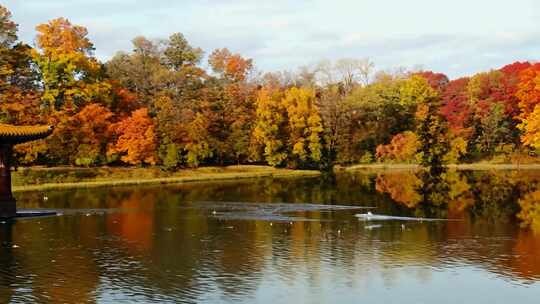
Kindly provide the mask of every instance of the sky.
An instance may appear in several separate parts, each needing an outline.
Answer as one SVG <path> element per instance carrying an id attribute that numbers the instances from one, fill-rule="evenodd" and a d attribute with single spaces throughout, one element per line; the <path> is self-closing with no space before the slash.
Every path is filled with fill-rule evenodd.
<path id="1" fill-rule="evenodd" d="M 370 58 L 378 69 L 391 69 L 399 67 L 418 67 L 444 73 L 453 78 L 464 76 L 499 67 L 515 61 L 540 61 L 540 1 L 536 0 L 352 0 L 271 0 L 94 0 L 0 0 L 0 3 L 12 11 L 14 21 L 19 24 L 19 38 L 33 45 L 36 25 L 58 17 L 67 17 L 72 23 L 87 27 L 90 37 L 96 48 L 96 56 L 102 60 L 110 59 L 117 51 L 131 51 L 131 39 L 140 35 L 150 38 L 166 38 L 174 32 L 182 32 L 193 46 L 200 47 L 208 54 L 214 49 L 224 47 L 253 59 L 257 68 L 262 71 L 294 70 L 300 66 L 313 64 L 324 59 L 335 60 L 341 58 Z"/>

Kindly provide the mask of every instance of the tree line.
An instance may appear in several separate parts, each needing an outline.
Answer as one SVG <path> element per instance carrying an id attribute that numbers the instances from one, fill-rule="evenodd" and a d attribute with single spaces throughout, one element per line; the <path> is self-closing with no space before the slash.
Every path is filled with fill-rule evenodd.
<path id="1" fill-rule="evenodd" d="M 0 122 L 14 124 L 49 124 L 55 127 L 53 134 L 45 140 L 16 146 L 16 156 L 20 164 L 97 166 L 102 165 L 159 165 L 169 169 L 210 164 L 256 163 L 295 168 L 328 168 L 335 164 L 385 162 L 435 164 L 488 160 L 509 161 L 516 157 L 533 153 L 540 144 L 540 63 L 516 62 L 495 70 L 453 80 L 441 73 L 419 70 L 376 71 L 369 59 L 342 59 L 334 62 L 325 61 L 290 72 L 261 73 L 256 70 L 252 60 L 223 48 L 207 54 L 190 44 L 180 32 L 165 39 L 134 38 L 131 52 L 119 52 L 107 62 L 100 62 L 94 55 L 95 50 L 85 27 L 73 24 L 63 17 L 36 26 L 35 47 L 18 40 L 17 28 L 8 9 L 0 6 Z"/>

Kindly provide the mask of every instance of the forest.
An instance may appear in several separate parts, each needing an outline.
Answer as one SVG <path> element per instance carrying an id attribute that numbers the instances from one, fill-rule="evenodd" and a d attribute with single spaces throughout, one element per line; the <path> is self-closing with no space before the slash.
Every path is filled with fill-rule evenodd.
<path id="1" fill-rule="evenodd" d="M 76 166 L 131 165 L 141 166 L 156 165 L 169 169 L 207 165 L 244 164 L 265 164 L 277 167 L 320 169 L 338 165 L 381 162 L 390 163 L 441 163 L 534 161 L 540 140 L 540 62 L 514 62 L 500 68 L 457 79 L 449 79 L 445 74 L 419 69 L 376 70 L 374 62 L 365 58 L 345 58 L 333 61 L 323 61 L 297 70 L 264 73 L 257 70 L 253 60 L 224 48 L 207 53 L 187 41 L 182 33 L 173 33 L 165 39 L 133 38 L 131 51 L 118 53 L 104 63 L 97 59 L 86 28 L 61 17 L 36 26 L 34 47 L 18 39 L 18 27 L 7 8 L 0 6 L 0 123 L 20 125 L 48 124 L 55 127 L 53 134 L 45 140 L 16 146 L 16 157 L 19 165 Z"/>

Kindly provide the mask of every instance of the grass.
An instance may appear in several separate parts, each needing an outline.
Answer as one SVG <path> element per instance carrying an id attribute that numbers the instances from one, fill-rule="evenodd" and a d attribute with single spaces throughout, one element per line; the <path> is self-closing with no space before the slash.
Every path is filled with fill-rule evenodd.
<path id="1" fill-rule="evenodd" d="M 184 169 L 172 172 L 164 171 L 157 167 L 143 168 L 112 168 L 108 167 L 92 168 L 59 167 L 51 168 L 34 167 L 30 168 L 22 168 L 12 173 L 13 192 L 82 188 L 150 184 L 169 184 L 208 181 L 230 180 L 268 177 L 277 178 L 300 177 L 312 177 L 321 175 L 319 171 L 280 169 L 264 166 L 228 166 L 226 167 L 204 167 L 196 169 Z"/>

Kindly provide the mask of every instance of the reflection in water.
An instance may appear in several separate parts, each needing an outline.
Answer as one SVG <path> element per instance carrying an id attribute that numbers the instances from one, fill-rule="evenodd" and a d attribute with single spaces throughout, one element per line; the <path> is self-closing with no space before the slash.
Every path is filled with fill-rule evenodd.
<path id="1" fill-rule="evenodd" d="M 26 207 L 52 207 L 66 210 L 64 216 L 24 220 L 0 225 L 0 302 L 28 303 L 147 302 L 204 302 L 320 303 L 394 302 L 407 303 L 428 302 L 449 303 L 462 302 L 493 303 L 509 297 L 520 303 L 533 303 L 540 290 L 540 173 L 524 171 L 471 172 L 446 172 L 436 182 L 416 173 L 386 171 L 378 174 L 351 173 L 338 175 L 331 179 L 270 179 L 171 186 L 135 187 L 47 192 L 48 202 L 42 202 L 43 193 L 19 193 L 19 203 Z M 301 204 L 327 204 L 376 207 L 374 213 L 401 216 L 441 217 L 460 220 L 444 222 L 384 222 L 377 225 L 357 220 L 354 215 L 358 210 L 326 210 L 319 208 L 300 208 Z M 215 216 L 216 202 L 246 202 L 238 205 L 222 203 L 220 208 L 255 210 L 283 205 L 265 205 L 261 203 L 293 203 L 297 206 L 286 209 L 284 215 L 309 221 L 275 221 L 257 218 L 222 218 Z M 66 212 L 69 210 L 103 210 L 108 212 Z"/>
<path id="2" fill-rule="evenodd" d="M 522 226 L 526 227 L 530 227 L 534 232 L 540 234 L 540 190 L 525 194 L 520 200 L 519 198 L 519 204 L 521 209 L 517 216 L 522 222 Z"/>

